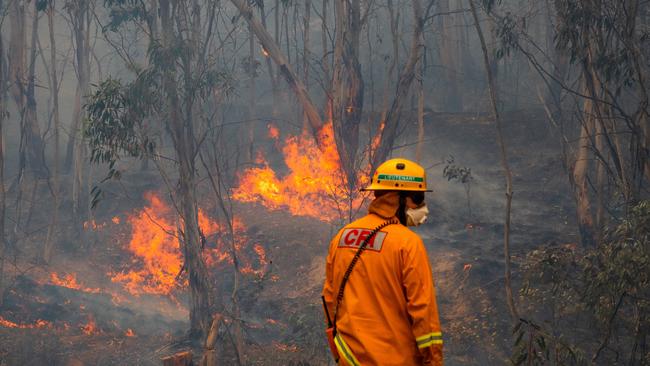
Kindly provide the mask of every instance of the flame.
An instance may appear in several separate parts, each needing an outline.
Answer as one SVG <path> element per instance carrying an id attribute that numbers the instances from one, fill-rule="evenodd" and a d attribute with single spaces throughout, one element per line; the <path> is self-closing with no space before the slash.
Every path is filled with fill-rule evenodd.
<path id="1" fill-rule="evenodd" d="M 267 263 L 265 248 L 259 244 L 254 244 L 253 250 L 257 255 L 257 269 L 253 269 L 253 262 L 246 253 L 247 248 L 251 242 L 246 233 L 246 227 L 240 218 L 233 218 L 232 226 L 234 245 L 240 267 L 240 272 L 246 274 L 251 274 L 261 276 L 266 272 Z M 220 234 L 216 240 L 216 247 L 208 250 L 207 249 L 206 262 L 211 267 L 224 262 L 233 264 L 232 249 L 228 241 L 230 236 L 227 232 L 225 226 L 220 228 L 216 228 Z"/>
<path id="2" fill-rule="evenodd" d="M 357 207 L 363 202 L 363 196 L 354 189 L 351 193 L 347 188 L 347 179 L 342 171 L 334 137 L 332 122 L 325 125 L 319 133 L 320 148 L 311 136 L 306 132 L 299 136 L 289 136 L 282 150 L 289 173 L 283 177 L 279 177 L 275 171 L 270 168 L 267 160 L 262 156 L 258 167 L 249 168 L 239 175 L 239 186 L 233 190 L 233 199 L 243 202 L 259 202 L 264 206 L 272 210 L 287 209 L 292 215 L 314 217 L 327 222 L 331 222 L 347 213 L 350 206 Z M 357 178 L 360 184 L 367 184 L 368 171 L 360 171 Z M 269 126 L 271 136 L 275 136 L 277 132 L 273 130 L 274 126 Z"/>
<path id="3" fill-rule="evenodd" d="M 373 137 L 370 144 L 370 153 L 374 152 L 379 146 L 385 125 L 385 121 L 381 121 L 378 130 L 374 136 Z"/>
<path id="4" fill-rule="evenodd" d="M 144 197 L 148 204 L 143 208 L 128 216 L 126 220 L 131 226 L 131 236 L 127 249 L 134 256 L 133 260 L 137 268 L 129 268 L 121 272 L 109 274 L 113 282 L 120 283 L 132 295 L 150 294 L 159 295 L 171 295 L 179 284 L 179 275 L 181 271 L 183 260 L 179 239 L 176 235 L 176 229 L 179 222 L 173 210 L 167 205 L 153 192 L 147 192 Z M 214 266 L 225 261 L 232 263 L 231 248 L 223 238 L 231 236 L 226 234 L 226 226 L 212 219 L 199 208 L 198 215 L 198 220 L 201 231 L 207 242 L 204 252 L 206 263 L 210 266 Z M 263 246 L 258 245 L 253 249 L 259 256 L 258 270 L 253 269 L 252 262 L 242 251 L 249 246 L 250 241 L 246 235 L 246 227 L 240 219 L 236 218 L 233 221 L 233 238 L 239 261 L 242 265 L 242 273 L 260 273 L 266 268 L 266 257 Z"/>
<path id="5" fill-rule="evenodd" d="M 100 333 L 100 331 L 95 321 L 92 317 L 88 317 L 88 322 L 84 325 L 80 326 L 80 328 L 85 335 L 91 335 Z"/>
<path id="6" fill-rule="evenodd" d="M 92 293 L 99 293 L 102 291 L 98 288 L 86 288 L 81 285 L 77 282 L 76 276 L 74 273 L 70 273 L 66 274 L 61 277 L 56 273 L 50 273 L 50 284 L 58 286 L 78 290 L 83 292 Z"/>
<path id="7" fill-rule="evenodd" d="M 136 335 L 134 331 L 130 328 L 129 327 L 125 333 L 125 336 L 128 337 L 135 337 Z"/>
<path id="8" fill-rule="evenodd" d="M 121 283 L 128 292 L 134 295 L 139 295 L 144 293 L 164 295 L 169 295 L 177 284 L 177 278 L 182 266 L 182 259 L 178 237 L 171 234 L 175 232 L 175 224 L 171 210 L 155 193 L 147 192 L 144 197 L 149 204 L 134 214 L 127 216 L 126 221 L 132 226 L 131 238 L 127 248 L 134 256 L 134 261 L 141 265 L 141 269 L 129 269 L 129 271 L 113 274 L 111 281 Z"/>
<path id="9" fill-rule="evenodd" d="M 39 319 L 33 324 L 21 324 L 17 323 L 7 320 L 0 316 L 0 326 L 7 328 L 27 329 L 46 328 L 52 328 L 52 323 L 44 320 Z"/>

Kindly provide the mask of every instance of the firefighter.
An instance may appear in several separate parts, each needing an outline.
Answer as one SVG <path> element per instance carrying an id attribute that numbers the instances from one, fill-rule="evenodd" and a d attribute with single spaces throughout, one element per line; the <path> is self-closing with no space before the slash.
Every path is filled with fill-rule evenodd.
<path id="1" fill-rule="evenodd" d="M 428 211 L 424 202 L 424 192 L 428 192 L 424 168 L 413 162 L 405 159 L 391 159 L 380 165 L 372 177 L 370 186 L 362 190 L 374 191 L 375 198 L 369 206 L 369 214 L 349 224 L 340 230 L 330 243 L 326 266 L 326 278 L 322 294 L 325 311 L 328 322 L 328 336 L 334 357 L 340 364 L 353 366 L 362 365 L 430 365 L 439 366 L 443 365 L 442 348 L 442 337 L 432 274 L 426 251 L 421 238 L 407 227 L 421 225 L 426 219 Z"/>

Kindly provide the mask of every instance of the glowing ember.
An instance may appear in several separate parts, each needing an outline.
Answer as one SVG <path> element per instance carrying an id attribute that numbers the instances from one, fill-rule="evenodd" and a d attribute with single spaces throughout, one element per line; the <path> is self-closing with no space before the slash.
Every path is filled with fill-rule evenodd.
<path id="1" fill-rule="evenodd" d="M 104 223 L 98 224 L 94 219 L 92 220 L 83 222 L 83 229 L 86 230 L 90 229 L 95 230 L 99 230 L 104 228 L 105 226 L 106 228 L 106 223 Z"/>
<path id="2" fill-rule="evenodd" d="M 274 210 L 288 208 L 289 212 L 294 215 L 315 217 L 328 222 L 345 215 L 350 207 L 359 207 L 364 197 L 354 189 L 350 192 L 347 187 L 347 180 L 341 169 L 339 158 L 334 139 L 332 123 L 327 123 L 320 132 L 319 139 L 321 146 L 317 146 L 313 138 L 307 133 L 297 136 L 288 137 L 283 148 L 284 161 L 290 173 L 280 178 L 269 166 L 267 161 L 263 159 L 258 163 L 262 166 L 245 170 L 239 177 L 239 186 L 233 191 L 233 199 L 244 202 L 259 202 L 266 207 Z M 358 179 L 360 186 L 367 183 L 367 172 L 360 172 Z M 269 136 L 276 136 L 280 133 L 273 130 L 274 126 L 270 126 Z"/>
<path id="3" fill-rule="evenodd" d="M 299 348 L 295 345 L 289 345 L 281 343 L 275 342 L 274 341 L 274 345 L 277 350 L 284 352 L 298 352 Z"/>
<path id="4" fill-rule="evenodd" d="M 135 337 L 136 335 L 134 331 L 131 329 L 129 327 L 125 333 L 125 336 L 128 337 Z"/>
<path id="5" fill-rule="evenodd" d="M 78 290 L 83 292 L 92 293 L 98 293 L 102 291 L 98 288 L 86 288 L 81 285 L 77 282 L 76 275 L 72 273 L 65 274 L 62 278 L 56 273 L 50 273 L 50 280 L 51 284 L 62 287 Z"/>
<path id="6" fill-rule="evenodd" d="M 279 139 L 280 135 L 280 131 L 279 131 L 278 127 L 270 123 L 267 125 L 268 129 L 268 137 L 271 138 L 275 140 Z"/>

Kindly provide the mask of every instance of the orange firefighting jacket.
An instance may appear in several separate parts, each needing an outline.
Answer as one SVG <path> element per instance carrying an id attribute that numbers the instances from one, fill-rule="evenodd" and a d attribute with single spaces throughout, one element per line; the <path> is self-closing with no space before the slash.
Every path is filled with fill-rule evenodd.
<path id="1" fill-rule="evenodd" d="M 342 364 L 355 365 L 429 365 L 442 366 L 442 337 L 431 270 L 425 248 L 419 236 L 401 224 L 392 224 L 380 230 L 368 244 L 351 273 L 336 318 L 337 337 L 335 341 Z M 326 264 L 326 278 L 323 290 L 326 306 L 330 316 L 334 316 L 337 295 L 343 276 L 359 246 L 373 229 L 395 216 L 399 203 L 398 193 L 389 193 L 376 199 L 371 203 L 368 215 L 344 227 L 331 241 Z"/>

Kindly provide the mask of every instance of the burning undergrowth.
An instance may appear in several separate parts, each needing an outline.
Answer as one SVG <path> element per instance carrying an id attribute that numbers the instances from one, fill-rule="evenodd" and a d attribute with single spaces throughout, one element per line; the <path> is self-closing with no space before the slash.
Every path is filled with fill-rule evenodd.
<path id="1" fill-rule="evenodd" d="M 350 210 L 356 210 L 363 204 L 365 196 L 356 189 L 349 190 L 346 177 L 342 169 L 334 137 L 333 126 L 331 122 L 325 125 L 319 133 L 319 145 L 306 130 L 301 135 L 289 136 L 280 144 L 280 133 L 276 126 L 269 125 L 269 135 L 281 149 L 283 157 L 288 173 L 282 176 L 271 167 L 267 159 L 262 154 L 258 155 L 255 167 L 247 169 L 239 175 L 239 185 L 233 192 L 233 198 L 241 202 L 256 202 L 271 210 L 287 209 L 292 215 L 313 217 L 326 222 L 332 222 L 346 216 Z M 362 169 L 357 176 L 357 185 L 362 186 L 368 182 L 369 169 Z"/>
<path id="2" fill-rule="evenodd" d="M 138 296 L 143 294 L 172 296 L 186 286 L 186 281 L 181 250 L 180 225 L 178 217 L 170 206 L 164 203 L 158 195 L 150 192 L 145 194 L 146 206 L 125 218 L 132 228 L 130 240 L 126 248 L 132 255 L 132 263 L 126 264 L 122 270 L 109 273 L 112 282 L 121 284 L 126 291 L 132 295 Z M 246 227 L 240 218 L 235 217 L 230 224 L 214 220 L 207 215 L 204 210 L 199 209 L 198 217 L 204 243 L 204 258 L 208 266 L 216 270 L 222 269 L 224 264 L 233 263 L 233 246 L 243 273 L 263 275 L 267 264 L 264 247 L 259 243 L 252 243 L 247 236 Z"/>
<path id="3" fill-rule="evenodd" d="M 0 314 L 0 328 L 19 330 L 35 330 L 53 332 L 59 337 L 91 337 L 136 338 L 141 334 L 168 334 L 186 329 L 188 316 L 186 286 L 186 274 L 183 269 L 183 258 L 181 249 L 180 220 L 174 209 L 156 193 L 148 192 L 144 194 L 144 207 L 112 217 L 104 222 L 92 221 L 84 225 L 85 230 L 94 232 L 106 243 L 104 248 L 95 248 L 99 257 L 108 254 L 107 258 L 94 258 L 87 267 L 70 263 L 49 268 L 37 266 L 15 277 Z M 211 218 L 202 208 L 199 212 L 199 222 L 204 242 L 204 256 L 214 281 L 218 281 L 221 274 L 231 268 L 233 247 L 240 265 L 243 275 L 261 278 L 267 273 L 268 262 L 264 245 L 249 239 L 245 224 L 237 217 L 230 224 Z"/>

